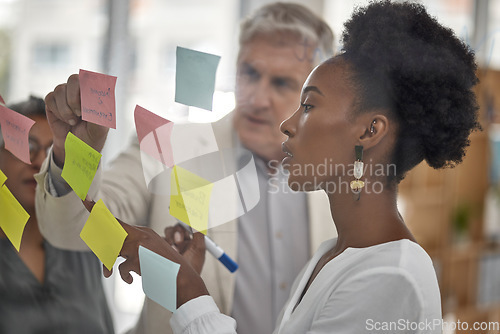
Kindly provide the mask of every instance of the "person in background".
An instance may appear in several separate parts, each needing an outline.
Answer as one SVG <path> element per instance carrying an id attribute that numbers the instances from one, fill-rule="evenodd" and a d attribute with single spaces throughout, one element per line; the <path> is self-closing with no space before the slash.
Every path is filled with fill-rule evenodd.
<path id="1" fill-rule="evenodd" d="M 4 148 L 3 138 L 0 144 L 0 168 L 7 177 L 5 184 L 22 206 L 29 213 L 30 217 L 25 227 L 19 253 L 6 237 L 5 233 L 0 228 L 0 334 L 18 333 L 28 334 L 55 333 L 76 334 L 81 333 L 114 334 L 112 321 L 103 290 L 100 263 L 93 253 L 61 250 L 53 247 L 42 236 L 39 230 L 35 208 L 35 192 L 36 184 L 34 176 L 39 170 L 52 144 L 52 134 L 45 113 L 45 105 L 43 99 L 31 96 L 28 100 L 9 106 L 9 108 L 36 121 L 29 134 L 29 145 L 31 164 L 26 164 Z"/>
<path id="2" fill-rule="evenodd" d="M 398 184 L 410 170 L 424 160 L 434 169 L 452 167 L 463 161 L 471 132 L 481 129 L 478 119 L 478 106 L 473 89 L 478 82 L 474 52 L 449 29 L 437 22 L 420 3 L 377 1 L 356 10 L 345 24 L 342 52 L 315 68 L 303 85 L 299 108 L 279 127 L 287 137 L 282 149 L 288 154 L 282 163 L 290 172 L 288 181 L 291 189 L 303 191 L 325 190 L 339 237 L 324 242 L 296 279 L 289 298 L 277 321 L 275 334 L 380 333 L 398 333 L 439 334 L 443 328 L 439 287 L 432 261 L 407 228 L 397 206 Z M 128 234 L 120 253 L 126 260 L 120 267 L 121 278 L 127 282 L 131 280 L 130 271 L 140 272 L 138 247 L 142 246 L 180 264 L 177 280 L 177 310 L 170 320 L 175 333 L 192 334 L 236 333 L 236 320 L 219 312 L 201 278 L 193 268 L 202 265 L 205 254 L 203 235 L 196 233 L 183 256 L 153 231 L 123 224 Z M 347 166 L 323 174 L 319 168 L 326 159 L 333 166 Z M 299 172 L 306 166 L 312 166 L 315 174 Z M 297 218 L 290 225 L 303 223 Z"/>
<path id="3" fill-rule="evenodd" d="M 259 9 L 241 23 L 235 92 L 236 106 L 234 111 L 212 125 L 219 148 L 245 148 L 252 152 L 256 162 L 260 200 L 256 207 L 240 218 L 209 230 L 208 235 L 239 263 L 239 268 L 233 275 L 213 257 L 208 257 L 202 274 L 210 292 L 223 312 L 238 319 L 240 333 L 271 333 L 280 310 L 288 297 L 293 280 L 323 240 L 335 236 L 335 229 L 329 212 L 327 196 L 320 192 L 308 194 L 289 191 L 280 162 L 285 155 L 280 146 L 285 137 L 279 130 L 279 124 L 295 111 L 302 84 L 310 71 L 322 60 L 333 54 L 333 32 L 323 20 L 301 5 L 290 3 L 272 3 Z M 38 176 L 37 209 L 43 234 L 57 247 L 73 249 L 87 249 L 78 236 L 87 214 L 79 199 L 60 176 L 64 160 L 64 141 L 68 130 L 99 151 L 104 147 L 107 129 L 82 121 L 79 94 L 72 89 L 79 86 L 78 76 L 74 75 L 46 96 L 47 115 L 54 134 L 53 150 Z M 138 225 L 146 225 L 163 234 L 165 226 L 173 226 L 176 222 L 168 211 L 169 197 L 151 193 L 142 177 L 143 167 L 138 143 L 136 139 L 110 166 L 104 173 L 99 170 L 89 191 L 89 197 L 94 200 L 101 199 L 115 216 Z M 135 333 L 163 333 L 168 326 L 169 312 L 147 298 Z M 198 145 L 203 146 L 206 139 L 201 137 Z M 177 239 L 185 236 L 177 231 Z M 291 220 L 303 223 L 290 225 Z"/>

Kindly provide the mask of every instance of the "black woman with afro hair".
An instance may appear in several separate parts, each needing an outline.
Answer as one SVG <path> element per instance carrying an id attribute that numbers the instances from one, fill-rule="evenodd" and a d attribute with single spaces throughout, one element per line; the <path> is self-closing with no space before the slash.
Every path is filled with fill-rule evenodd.
<path id="1" fill-rule="evenodd" d="M 463 160 L 471 132 L 481 128 L 477 120 L 478 107 L 472 88 L 477 82 L 474 53 L 448 29 L 440 25 L 420 4 L 382 1 L 357 9 L 345 25 L 342 51 L 313 70 L 304 84 L 298 110 L 281 124 L 281 131 L 288 136 L 282 147 L 287 156 L 282 163 L 289 173 L 288 183 L 291 189 L 299 191 L 324 190 L 329 198 L 332 216 L 338 232 L 338 238 L 324 242 L 294 282 L 289 299 L 277 321 L 275 333 L 440 333 L 442 328 L 440 293 L 432 261 L 407 228 L 397 208 L 397 188 L 406 173 L 423 160 L 435 168 L 452 167 Z M 123 278 L 129 279 L 130 271 L 140 272 L 137 257 L 139 243 L 180 265 L 177 286 L 177 310 L 170 321 L 175 333 L 236 333 L 236 324 L 233 319 L 220 313 L 207 291 L 202 280 L 191 265 L 198 267 L 205 260 L 203 238 L 196 232 L 184 256 L 178 253 L 152 231 L 125 226 L 129 234 L 121 253 L 127 260 L 119 267 Z"/>

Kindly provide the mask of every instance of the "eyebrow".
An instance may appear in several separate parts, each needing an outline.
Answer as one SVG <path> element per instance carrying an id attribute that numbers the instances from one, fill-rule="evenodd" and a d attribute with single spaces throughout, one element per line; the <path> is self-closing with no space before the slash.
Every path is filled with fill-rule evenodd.
<path id="1" fill-rule="evenodd" d="M 325 96 L 324 95 L 316 86 L 308 86 L 304 88 L 302 93 L 304 94 L 310 91 L 315 92 L 321 95 L 321 96 Z"/>

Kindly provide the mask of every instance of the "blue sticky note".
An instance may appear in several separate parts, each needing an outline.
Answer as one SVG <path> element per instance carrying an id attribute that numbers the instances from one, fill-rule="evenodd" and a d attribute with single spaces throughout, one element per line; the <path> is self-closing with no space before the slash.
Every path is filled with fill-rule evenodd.
<path id="1" fill-rule="evenodd" d="M 141 271 L 143 291 L 148 297 L 168 310 L 172 312 L 176 311 L 177 299 L 177 289 L 176 284 L 177 276 L 180 266 L 178 263 L 173 262 L 142 246 L 139 246 L 139 258 Z"/>
<path id="2" fill-rule="evenodd" d="M 175 101 L 187 105 L 205 109 L 212 111 L 213 96 L 215 88 L 215 74 L 220 60 L 220 56 L 210 54 L 180 47 L 177 47 L 176 54 L 176 82 Z"/>

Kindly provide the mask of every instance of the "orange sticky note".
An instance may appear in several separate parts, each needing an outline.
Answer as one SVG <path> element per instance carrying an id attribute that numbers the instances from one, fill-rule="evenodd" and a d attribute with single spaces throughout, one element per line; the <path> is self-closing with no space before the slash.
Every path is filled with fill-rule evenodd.
<path id="1" fill-rule="evenodd" d="M 137 105 L 134 112 L 135 121 L 137 134 L 141 150 L 169 167 L 174 166 L 173 153 L 171 142 L 171 135 L 174 123 L 155 114 Z"/>
<path id="2" fill-rule="evenodd" d="M 22 161 L 28 164 L 31 164 L 29 150 L 29 132 L 35 121 L 8 108 L 0 104 L 0 123 L 5 144 L 5 148 Z"/>
<path id="3" fill-rule="evenodd" d="M 208 227 L 208 218 L 210 199 L 213 184 L 208 181 L 189 171 L 178 166 L 174 166 L 171 175 L 171 187 L 170 214 L 185 223 L 189 225 L 196 230 L 205 234 Z"/>
<path id="4" fill-rule="evenodd" d="M 101 199 L 94 205 L 94 206 L 90 215 L 80 234 L 81 238 L 108 269 L 111 270 L 122 248 L 124 241 L 128 234 L 107 208 Z"/>
<path id="5" fill-rule="evenodd" d="M 69 132 L 66 138 L 65 145 L 65 161 L 61 175 L 81 199 L 84 200 L 87 194 L 97 170 L 100 159 L 102 155 L 70 132 Z"/>
<path id="6" fill-rule="evenodd" d="M 110 128 L 116 129 L 115 94 L 115 88 L 117 77 L 89 71 L 81 70 L 79 72 L 80 89 L 81 105 L 82 119 L 86 121 L 94 123 Z"/>
<path id="7" fill-rule="evenodd" d="M 19 253 L 22 236 L 27 222 L 30 216 L 24 209 L 7 187 L 4 184 L 0 189 L 0 226 L 6 235 Z"/>

